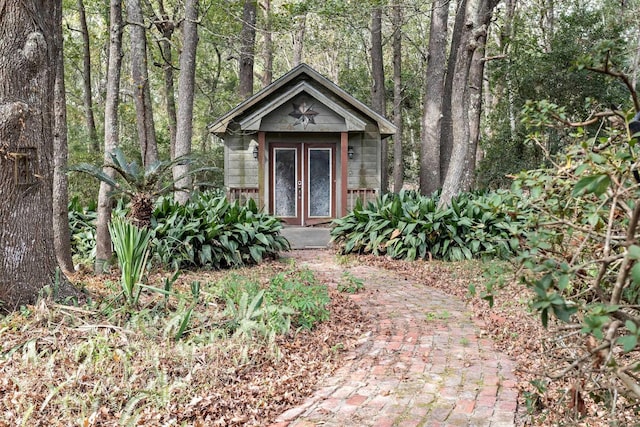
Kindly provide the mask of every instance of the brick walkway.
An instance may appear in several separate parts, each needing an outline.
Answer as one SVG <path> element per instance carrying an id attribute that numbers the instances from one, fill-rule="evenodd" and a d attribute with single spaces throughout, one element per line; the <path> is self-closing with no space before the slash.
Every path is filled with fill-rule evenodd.
<path id="1" fill-rule="evenodd" d="M 358 348 L 347 363 L 321 384 L 317 392 L 301 405 L 282 414 L 272 427 L 343 426 L 473 426 L 502 427 L 513 426 L 517 403 L 513 360 L 495 350 L 490 338 L 479 337 L 479 327 L 473 323 L 472 316 L 460 300 L 424 286 L 404 279 L 392 272 L 371 267 L 337 265 L 332 251 L 309 251 L 296 251 L 292 257 L 314 269 L 322 269 L 322 273 L 337 283 L 345 270 L 365 282 L 365 292 L 353 296 L 364 312 L 374 318 L 374 329 Z"/>

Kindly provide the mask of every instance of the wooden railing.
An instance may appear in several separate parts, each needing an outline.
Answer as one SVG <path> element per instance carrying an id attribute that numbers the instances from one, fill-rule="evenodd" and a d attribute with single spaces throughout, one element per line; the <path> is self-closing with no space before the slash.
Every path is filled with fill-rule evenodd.
<path id="1" fill-rule="evenodd" d="M 262 206 L 258 187 L 233 187 L 227 189 L 227 197 L 230 202 L 237 201 L 244 203 L 251 198 L 255 200 L 258 205 Z M 351 211 L 355 205 L 356 200 L 360 199 L 365 206 L 369 201 L 374 202 L 378 194 L 378 192 L 374 189 L 368 188 L 347 189 L 347 210 Z"/>
<path id="2" fill-rule="evenodd" d="M 355 189 L 347 189 L 347 210 L 351 211 L 355 205 L 357 199 L 360 199 L 365 207 L 368 202 L 374 202 L 377 196 L 377 192 L 375 189 L 367 188 L 359 188 Z"/>
<path id="3" fill-rule="evenodd" d="M 227 198 L 230 202 L 237 201 L 241 203 L 246 203 L 249 199 L 253 199 L 261 207 L 260 193 L 259 195 L 259 188 L 255 187 L 237 187 L 233 188 L 229 188 L 227 191 Z"/>

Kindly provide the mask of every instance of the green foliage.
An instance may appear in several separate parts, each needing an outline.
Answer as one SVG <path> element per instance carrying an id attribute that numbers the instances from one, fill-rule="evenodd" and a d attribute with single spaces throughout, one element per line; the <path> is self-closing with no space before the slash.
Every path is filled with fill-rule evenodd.
<path id="1" fill-rule="evenodd" d="M 118 258 L 118 262 L 121 272 L 121 279 L 120 283 L 123 295 L 126 303 L 132 306 L 137 305 L 141 290 L 141 286 L 149 254 L 149 244 L 152 234 L 151 230 L 137 227 L 125 219 L 114 217 L 109 225 L 109 229 L 112 239 L 114 250 Z"/>
<path id="2" fill-rule="evenodd" d="M 116 148 L 113 153 L 110 153 L 111 163 L 105 166 L 115 170 L 119 178 L 113 177 L 106 173 L 102 168 L 87 163 L 83 163 L 73 166 L 70 170 L 87 174 L 112 187 L 112 195 L 126 195 L 131 200 L 129 215 L 138 226 L 148 226 L 154 203 L 157 197 L 179 190 L 189 191 L 189 188 L 176 188 L 175 183 L 182 179 L 200 172 L 218 169 L 209 167 L 191 168 L 182 176 L 173 178 L 172 167 L 179 165 L 188 165 L 193 163 L 192 156 L 185 156 L 169 161 L 159 160 L 150 165 L 143 167 L 135 161 L 129 162 L 121 148 Z"/>
<path id="3" fill-rule="evenodd" d="M 346 270 L 343 274 L 341 279 L 337 286 L 337 291 L 342 292 L 353 294 L 360 292 L 364 290 L 364 284 L 362 280 L 354 276 Z"/>
<path id="4" fill-rule="evenodd" d="M 255 317 L 261 317 L 261 323 L 279 325 L 286 323 L 296 328 L 311 329 L 317 324 L 328 319 L 330 313 L 327 307 L 330 302 L 327 285 L 319 284 L 311 270 L 291 268 L 285 271 L 274 275 L 266 286 L 262 286 L 255 280 L 242 276 L 232 275 L 220 284 L 220 296 L 232 310 L 234 320 L 231 324 L 238 327 L 237 317 L 248 319 Z M 262 306 L 264 310 L 258 311 Z"/>
<path id="5" fill-rule="evenodd" d="M 450 261 L 457 261 L 481 256 L 508 257 L 518 248 L 525 213 L 515 198 L 506 192 L 462 194 L 452 200 L 450 206 L 438 209 L 438 196 L 424 197 L 412 191 L 404 191 L 398 194 L 386 194 L 364 207 L 358 202 L 352 212 L 343 218 L 335 220 L 331 234 L 341 253 L 371 253 L 375 255 L 385 254 L 394 258 L 407 260 L 435 258 Z"/>
<path id="6" fill-rule="evenodd" d="M 486 72 L 490 79 L 496 105 L 488 110 L 487 135 L 482 138 L 481 144 L 485 154 L 479 168 L 478 184 L 491 188 L 508 188 L 512 182 L 506 177 L 529 169 L 551 166 L 546 162 L 545 153 L 555 154 L 571 143 L 571 130 L 561 123 L 536 122 L 535 117 L 529 117 L 534 106 L 538 113 L 558 109 L 564 119 L 571 122 L 580 122 L 605 106 L 624 104 L 622 108 L 628 108 L 628 95 L 622 84 L 586 68 L 603 66 L 605 58 L 614 58 L 620 69 L 625 69 L 624 62 L 628 54 L 617 56 L 618 52 L 630 49 L 625 39 L 629 26 L 627 19 L 633 19 L 632 5 L 624 10 L 610 2 L 590 2 L 589 8 L 568 1 L 566 7 L 560 7 L 552 13 L 548 11 L 536 11 L 533 4 L 518 10 L 508 28 L 527 28 L 527 31 L 515 31 L 498 38 L 501 45 L 493 47 L 509 57 L 502 61 L 491 61 L 486 64 Z M 553 24 L 546 26 L 543 19 L 553 14 Z M 535 140 L 527 137 L 532 133 L 536 134 Z M 596 132 L 595 127 L 588 132 Z"/>
<path id="7" fill-rule="evenodd" d="M 69 224 L 71 236 L 71 245 L 74 262 L 81 264 L 87 263 L 91 263 L 95 260 L 96 250 L 96 238 L 95 223 L 97 219 L 96 204 L 93 203 L 85 207 L 81 205 L 79 198 L 75 197 L 69 203 L 68 210 Z"/>
<path id="8" fill-rule="evenodd" d="M 279 234 L 282 227 L 281 221 L 260 211 L 254 201 L 250 200 L 244 205 L 237 202 L 230 203 L 224 196 L 214 192 L 195 193 L 188 203 L 181 205 L 168 196 L 159 199 L 151 220 L 151 225 L 155 232 L 155 236 L 153 240 L 154 260 L 172 268 L 195 268 L 199 267 L 224 268 L 259 263 L 265 258 L 274 257 L 281 251 L 290 250 L 289 242 Z"/>
<path id="9" fill-rule="evenodd" d="M 570 323 L 582 336 L 579 347 L 584 354 L 593 354 L 594 348 L 605 348 L 608 360 L 605 367 L 602 360 L 594 362 L 588 357 L 570 362 L 581 372 L 597 368 L 617 376 L 630 391 L 638 390 L 638 383 L 628 374 L 638 367 L 636 363 L 625 364 L 624 355 L 637 351 L 639 346 L 640 305 L 640 248 L 637 244 L 637 221 L 640 216 L 640 184 L 634 175 L 640 152 L 637 141 L 629 136 L 627 131 L 628 123 L 634 112 L 620 116 L 623 126 L 614 127 L 603 124 L 601 131 L 593 136 L 580 127 L 573 133 L 576 143 L 568 147 L 563 155 L 550 159 L 556 168 L 533 170 L 519 174 L 513 184 L 512 191 L 531 209 L 532 227 L 526 232 L 522 247 L 516 259 L 520 267 L 520 280 L 532 291 L 530 305 L 540 316 L 542 324 L 547 327 L 554 317 L 564 323 Z M 559 345 L 566 346 L 565 337 L 558 337 Z"/>
<path id="10" fill-rule="evenodd" d="M 300 270 L 292 270 L 278 274 L 271 279 L 268 290 L 268 296 L 269 300 L 281 305 L 291 308 L 296 312 L 292 319 L 292 324 L 296 327 L 304 329 L 312 329 L 315 325 L 328 319 L 330 313 L 327 307 L 330 302 L 327 286 L 318 283 L 314 276 L 312 271 L 307 269 Z"/>
<path id="11" fill-rule="evenodd" d="M 171 197 L 162 197 L 158 200 L 151 223 L 154 232 L 151 238 L 151 249 L 150 260 L 170 269 L 191 268 L 225 268 L 258 263 L 267 258 L 276 257 L 279 253 L 290 249 L 289 242 L 279 233 L 283 226 L 278 219 L 260 211 L 252 200 L 244 205 L 237 203 L 229 203 L 223 195 L 214 191 L 196 194 L 184 205 L 176 204 Z M 84 208 L 80 206 L 77 200 L 72 200 L 69 214 L 72 238 L 72 248 L 76 262 L 90 262 L 95 256 L 95 206 Z M 124 217 L 125 211 L 121 202 L 113 213 L 113 217 Z"/>

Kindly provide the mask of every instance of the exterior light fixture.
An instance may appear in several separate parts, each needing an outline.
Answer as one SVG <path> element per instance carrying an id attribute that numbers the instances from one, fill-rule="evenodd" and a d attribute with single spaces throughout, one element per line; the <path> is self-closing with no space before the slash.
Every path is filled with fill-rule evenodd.
<path id="1" fill-rule="evenodd" d="M 257 146 L 254 146 L 253 153 L 252 151 L 253 157 L 254 159 L 258 159 L 258 157 L 259 151 Z"/>
<path id="2" fill-rule="evenodd" d="M 354 155 L 354 148 L 352 146 L 348 146 L 348 152 L 347 150 L 348 157 L 349 159 L 353 159 Z"/>

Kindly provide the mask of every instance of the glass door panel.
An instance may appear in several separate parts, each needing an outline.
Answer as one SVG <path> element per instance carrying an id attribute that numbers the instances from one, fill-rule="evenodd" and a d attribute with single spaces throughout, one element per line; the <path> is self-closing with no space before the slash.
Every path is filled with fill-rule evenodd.
<path id="1" fill-rule="evenodd" d="M 307 216 L 311 218 L 316 217 L 331 217 L 332 191 L 332 173 L 331 152 L 331 148 L 309 148 L 308 153 L 307 179 L 308 185 L 308 209 Z"/>
<path id="2" fill-rule="evenodd" d="M 274 167 L 273 171 L 274 195 L 274 214 L 279 217 L 298 217 L 298 211 L 297 182 L 298 172 L 297 149 L 293 148 L 274 148 Z"/>

